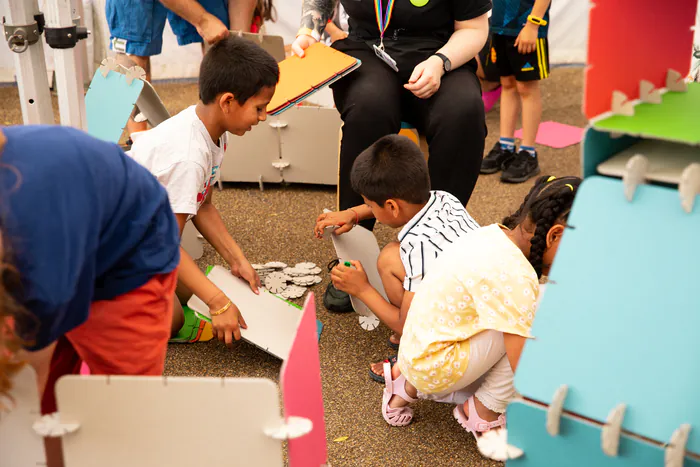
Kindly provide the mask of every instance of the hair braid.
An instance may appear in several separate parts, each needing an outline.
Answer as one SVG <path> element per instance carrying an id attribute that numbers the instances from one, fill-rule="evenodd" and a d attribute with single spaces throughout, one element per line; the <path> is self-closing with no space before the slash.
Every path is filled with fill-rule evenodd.
<path id="1" fill-rule="evenodd" d="M 517 211 L 503 219 L 501 223 L 509 229 L 513 229 L 522 220 L 523 212 L 530 202 L 532 197 L 541 190 L 551 177 L 551 176 L 546 175 L 539 177 L 526 196 Z"/>
<path id="2" fill-rule="evenodd" d="M 567 186 L 563 186 L 544 199 L 535 201 L 531 207 L 530 215 L 536 226 L 535 231 L 530 241 L 531 245 L 529 258 L 528 259 L 535 270 L 538 278 L 542 276 L 543 262 L 544 253 L 547 247 L 547 235 L 552 226 L 559 220 L 567 216 L 572 204 L 575 192 Z"/>

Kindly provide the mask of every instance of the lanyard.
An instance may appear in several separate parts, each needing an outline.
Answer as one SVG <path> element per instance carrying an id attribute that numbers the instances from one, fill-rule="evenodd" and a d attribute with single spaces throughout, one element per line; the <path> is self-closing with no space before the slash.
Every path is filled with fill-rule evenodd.
<path id="1" fill-rule="evenodd" d="M 396 0 L 388 0 L 388 1 L 384 15 L 382 15 L 382 0 L 374 0 L 374 4 L 377 22 L 379 28 L 380 34 L 380 45 L 379 47 L 382 51 L 384 48 L 383 41 L 383 37 L 386 30 L 389 24 L 393 10 L 394 2 Z"/>

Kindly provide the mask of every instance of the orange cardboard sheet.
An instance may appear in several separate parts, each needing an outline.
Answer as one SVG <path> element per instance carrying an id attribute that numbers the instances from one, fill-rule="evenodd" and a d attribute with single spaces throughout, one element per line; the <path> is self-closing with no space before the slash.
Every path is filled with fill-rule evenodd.
<path id="1" fill-rule="evenodd" d="M 280 73 L 280 79 L 273 97 L 268 107 L 268 113 L 272 114 L 289 105 L 297 102 L 323 86 L 357 66 L 358 60 L 321 43 L 316 43 L 305 50 L 305 57 L 292 56 L 279 63 Z"/>

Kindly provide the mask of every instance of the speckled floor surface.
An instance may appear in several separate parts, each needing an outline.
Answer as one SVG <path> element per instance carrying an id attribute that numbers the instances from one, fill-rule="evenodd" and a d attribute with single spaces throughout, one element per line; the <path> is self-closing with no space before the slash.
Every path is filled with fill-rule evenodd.
<path id="1" fill-rule="evenodd" d="M 381 417 L 380 409 L 382 386 L 370 380 L 367 374 L 369 363 L 393 354 L 385 343 L 390 333 L 384 326 L 370 333 L 361 329 L 354 314 L 330 314 L 318 303 L 316 313 L 325 326 L 320 341 L 321 363 L 328 438 L 329 461 L 334 466 L 496 466 L 500 464 L 483 459 L 476 449 L 474 440 L 452 418 L 451 407 L 430 402 L 416 403 L 414 423 L 405 428 L 390 428 Z M 335 187 L 268 185 L 262 193 L 257 186 L 227 184 L 222 192 L 215 192 L 215 201 L 232 235 L 239 243 L 251 262 L 262 263 L 273 260 L 293 263 L 310 261 L 324 267 L 334 254 L 331 242 L 313 239 L 312 229 L 315 218 L 323 209 L 335 207 Z M 235 376 L 279 378 L 280 362 L 251 345 L 241 342 L 230 351 L 217 342 L 186 345 L 170 345 L 165 374 L 183 376 Z M 543 119 L 581 126 L 587 122 L 580 112 L 583 76 L 581 68 L 560 68 L 553 71 L 550 79 L 543 83 L 544 108 Z M 501 185 L 497 175 L 481 177 L 467 209 L 482 224 L 496 222 L 518 207 L 531 185 Z M 580 175 L 579 145 L 563 149 L 539 148 L 542 174 Z M 161 84 L 155 86 L 170 112 L 174 113 L 195 102 L 198 93 L 195 84 Z M 0 92 L 0 123 L 5 125 L 22 123 L 16 87 L 1 87 Z M 486 146 L 490 148 L 498 138 L 498 105 L 487 116 L 489 135 Z M 207 244 L 200 265 L 225 263 Z M 381 246 L 394 238 L 397 232 L 384 226 L 375 229 Z M 312 288 L 319 302 L 329 277 L 324 268 L 322 283 Z M 203 414 L 197 423 L 205 424 L 209 414 Z M 343 442 L 332 441 L 343 436 L 349 437 Z"/>

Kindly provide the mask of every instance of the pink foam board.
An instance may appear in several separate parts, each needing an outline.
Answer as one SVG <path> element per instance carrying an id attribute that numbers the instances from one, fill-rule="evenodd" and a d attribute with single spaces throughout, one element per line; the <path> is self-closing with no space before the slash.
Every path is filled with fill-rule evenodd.
<path id="1" fill-rule="evenodd" d="M 573 145 L 581 142 L 584 129 L 569 125 L 550 121 L 540 123 L 536 139 L 536 143 L 542 145 L 558 149 Z M 515 131 L 515 138 L 522 138 L 522 129 Z"/>
<path id="2" fill-rule="evenodd" d="M 318 467 L 326 463 L 327 459 L 326 435 L 322 391 L 314 294 L 309 293 L 303 308 L 301 320 L 287 360 L 283 363 L 281 371 L 281 384 L 283 395 L 285 417 L 295 416 L 310 419 L 313 425 L 312 431 L 308 434 L 288 441 L 289 467 Z"/>

